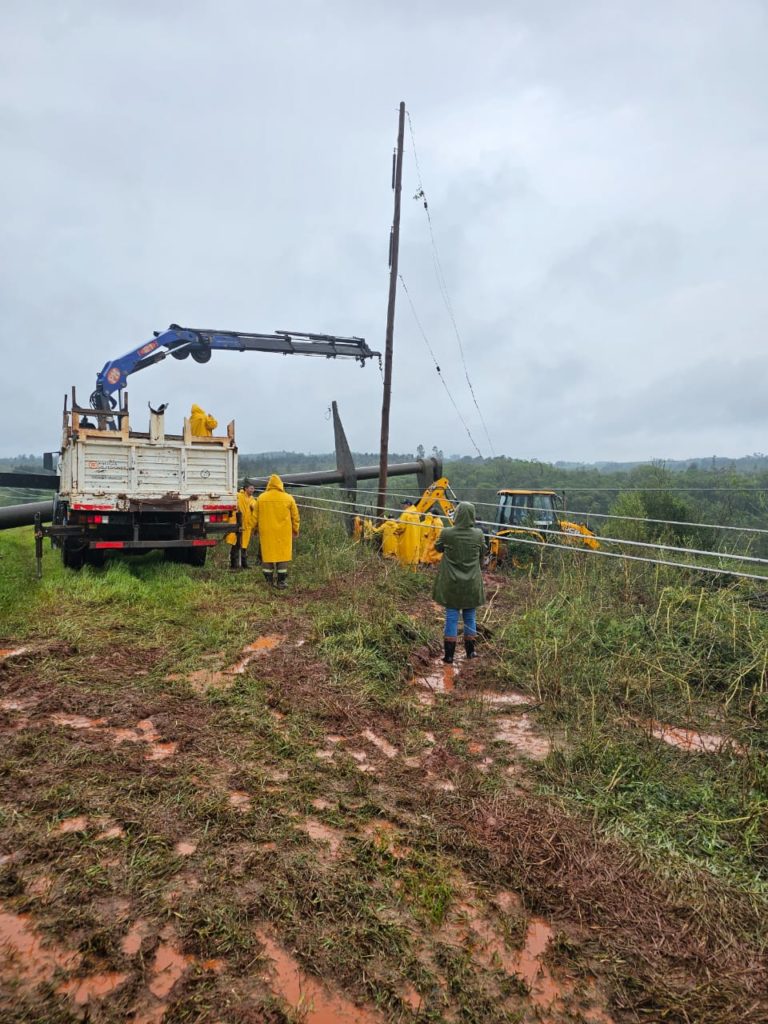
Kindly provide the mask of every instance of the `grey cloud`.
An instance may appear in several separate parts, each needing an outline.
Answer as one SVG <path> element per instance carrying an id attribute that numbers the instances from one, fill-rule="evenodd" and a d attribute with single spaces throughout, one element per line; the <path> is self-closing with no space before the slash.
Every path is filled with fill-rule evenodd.
<path id="1" fill-rule="evenodd" d="M 6 3 L 0 16 L 0 341 L 5 452 L 48 449 L 55 443 L 61 397 L 73 382 L 86 395 L 100 366 L 172 322 L 246 330 L 299 329 L 363 335 L 382 348 L 387 289 L 386 251 L 392 205 L 388 170 L 399 99 L 409 103 L 440 256 L 478 397 L 497 450 L 549 459 L 634 458 L 716 450 L 728 455 L 763 447 L 757 385 L 768 305 L 764 284 L 768 187 L 766 21 L 764 3 L 562 2 L 534 5 L 437 3 L 362 5 L 346 0 L 255 6 L 245 1 L 176 3 Z M 221 355 L 205 368 L 167 361 L 131 381 L 133 408 L 168 399 L 176 416 L 194 399 L 237 421 L 241 450 L 327 449 L 325 410 L 336 396 L 354 447 L 376 447 L 381 384 L 377 368 Z M 471 450 L 401 292 L 398 302 L 391 443 L 402 451 L 436 443 L 445 450 Z M 417 175 L 407 142 L 401 267 L 436 355 L 476 438 L 483 437 L 435 278 L 423 210 L 412 199 Z M 725 389 L 725 414 L 700 415 L 697 403 Z M 736 369 L 725 373 L 718 357 L 725 350 Z"/>

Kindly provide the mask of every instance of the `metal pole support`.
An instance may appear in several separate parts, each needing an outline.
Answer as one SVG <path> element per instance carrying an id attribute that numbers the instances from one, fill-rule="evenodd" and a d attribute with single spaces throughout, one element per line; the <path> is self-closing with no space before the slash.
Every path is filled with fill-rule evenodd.
<path id="1" fill-rule="evenodd" d="M 34 519 L 35 554 L 36 562 L 36 573 L 37 579 L 42 579 L 43 532 L 40 512 L 36 513 Z"/>

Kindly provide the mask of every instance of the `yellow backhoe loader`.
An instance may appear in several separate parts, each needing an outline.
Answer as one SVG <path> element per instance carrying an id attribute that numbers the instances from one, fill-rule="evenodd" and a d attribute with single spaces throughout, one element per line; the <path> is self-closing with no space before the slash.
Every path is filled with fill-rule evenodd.
<path id="1" fill-rule="evenodd" d="M 600 546 L 592 530 L 582 524 L 561 518 L 559 513 L 562 503 L 560 496 L 553 490 L 504 489 L 497 491 L 498 503 L 489 546 L 491 568 L 510 561 L 515 567 L 527 568 L 537 560 L 541 552 L 532 542 L 542 545 L 550 544 L 582 546 L 598 550 Z"/>

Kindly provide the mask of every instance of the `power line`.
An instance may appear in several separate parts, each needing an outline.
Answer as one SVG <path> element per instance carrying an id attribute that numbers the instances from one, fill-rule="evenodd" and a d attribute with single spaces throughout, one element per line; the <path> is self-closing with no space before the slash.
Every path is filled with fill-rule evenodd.
<path id="1" fill-rule="evenodd" d="M 458 344 L 466 381 L 485 433 L 492 457 L 495 457 L 494 449 L 486 423 L 476 398 L 473 386 L 470 379 L 461 337 L 443 272 L 435 238 L 431 216 L 421 175 L 415 141 L 415 135 L 411 118 L 410 112 L 407 112 L 408 122 L 416 169 L 419 189 L 414 198 L 421 199 L 427 218 L 432 250 L 433 262 L 439 289 L 451 321 Z"/>
<path id="2" fill-rule="evenodd" d="M 572 554 L 586 554 L 654 565 L 671 567 L 722 576 L 729 576 L 737 578 L 768 582 L 768 576 L 693 564 L 668 560 L 654 559 L 623 553 L 611 552 L 584 547 L 562 545 L 552 542 L 542 545 L 540 541 L 516 538 L 515 543 L 529 544 L 542 548 L 562 550 Z M 304 501 L 297 501 L 299 507 L 327 513 L 346 516 L 350 514 L 339 509 L 328 509 L 327 507 L 312 505 Z M 491 538 L 496 535 L 483 532 L 484 538 Z M 400 511 L 390 509 L 384 511 Z"/>
<path id="3" fill-rule="evenodd" d="M 676 526 L 685 526 L 728 531 L 768 534 L 768 529 L 764 528 L 688 521 L 666 520 L 647 517 L 623 516 L 615 514 L 576 511 L 571 509 L 563 509 L 559 510 L 563 515 L 578 516 L 584 518 L 598 518 Z M 490 502 L 478 500 L 473 500 L 472 504 L 483 507 L 494 508 L 498 507 L 498 502 Z M 516 506 L 516 508 L 525 511 L 542 512 L 534 506 L 525 506 Z M 407 497 L 403 492 L 389 492 L 396 497 Z M 486 489 L 484 488 L 469 488 L 473 489 Z"/>
<path id="4" fill-rule="evenodd" d="M 460 410 L 449 389 L 428 338 L 416 311 L 412 298 L 401 273 L 399 279 L 408 301 L 415 321 L 432 359 L 441 382 L 472 444 L 480 457 L 483 457 Z"/>
<path id="5" fill-rule="evenodd" d="M 655 542 L 640 541 L 623 538 L 600 537 L 600 543 L 637 547 L 648 549 L 680 553 L 755 564 L 768 565 L 768 558 L 690 548 Z M 562 537 L 568 535 L 567 531 L 550 529 L 542 526 L 533 526 L 511 525 L 512 529 L 530 534 L 537 533 L 543 535 Z M 339 498 L 329 498 L 313 495 L 312 500 L 357 508 L 357 503 Z M 504 525 L 479 519 L 475 521 L 479 527 L 496 527 Z M 515 536 L 506 539 L 516 542 L 519 538 Z M 570 534 L 578 539 L 579 534 Z M 498 536 L 494 533 L 488 536 Z"/>
<path id="6" fill-rule="evenodd" d="M 764 528 L 688 521 L 667 520 L 648 517 L 620 516 L 622 515 L 593 512 L 583 512 L 565 508 L 560 510 L 563 515 L 579 516 L 583 518 L 598 518 L 667 525 L 686 526 L 710 529 L 768 534 L 768 529 Z M 473 504 L 481 506 L 495 508 L 499 506 L 497 502 L 474 501 Z M 516 508 L 527 511 L 542 511 L 533 506 L 516 506 Z"/>

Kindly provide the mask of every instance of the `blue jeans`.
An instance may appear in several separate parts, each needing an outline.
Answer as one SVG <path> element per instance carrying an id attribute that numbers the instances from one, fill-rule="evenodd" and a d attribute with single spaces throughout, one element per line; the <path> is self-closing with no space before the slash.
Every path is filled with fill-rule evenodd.
<path id="1" fill-rule="evenodd" d="M 445 625 L 444 634 L 447 639 L 455 639 L 458 634 L 459 609 L 451 608 L 446 608 L 445 617 Z M 477 635 L 476 616 L 476 608 L 462 610 L 464 626 L 464 637 L 473 638 Z"/>

